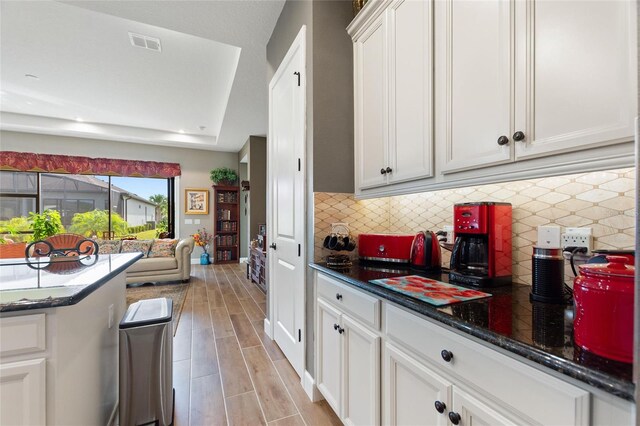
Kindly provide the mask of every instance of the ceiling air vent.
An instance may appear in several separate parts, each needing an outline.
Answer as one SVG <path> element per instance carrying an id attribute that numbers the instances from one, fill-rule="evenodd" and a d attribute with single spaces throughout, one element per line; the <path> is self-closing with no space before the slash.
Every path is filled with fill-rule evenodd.
<path id="1" fill-rule="evenodd" d="M 161 44 L 160 39 L 152 37 L 134 33 L 129 32 L 129 36 L 132 46 L 137 47 L 143 48 L 155 51 L 161 52 Z"/>

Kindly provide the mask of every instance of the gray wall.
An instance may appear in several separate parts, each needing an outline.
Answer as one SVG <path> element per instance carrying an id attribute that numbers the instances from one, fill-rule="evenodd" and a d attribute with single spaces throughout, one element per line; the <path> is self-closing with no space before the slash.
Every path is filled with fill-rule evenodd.
<path id="1" fill-rule="evenodd" d="M 209 170 L 218 167 L 227 167 L 238 170 L 238 154 L 234 153 L 176 148 L 121 142 L 14 132 L 0 131 L 0 149 L 10 151 L 109 158 L 180 163 L 182 174 L 176 187 L 176 193 L 179 203 L 176 213 L 176 219 L 179 232 L 178 236 L 182 238 L 194 233 L 200 228 L 205 227 L 209 232 L 213 232 L 213 208 L 211 182 L 209 178 Z M 184 215 L 184 188 L 208 188 L 210 192 L 210 206 L 208 215 Z M 202 252 L 200 248 L 196 247 L 191 258 L 198 258 Z M 200 224 L 185 224 L 185 219 L 200 220 Z"/>
<path id="2" fill-rule="evenodd" d="M 352 41 L 345 29 L 353 18 L 352 1 L 322 1 L 313 1 L 313 21 L 314 35 L 313 58 L 314 79 L 313 114 L 313 192 L 331 192 L 354 193 L 354 159 L 353 54 Z"/>
<path id="3" fill-rule="evenodd" d="M 248 257 L 248 246 L 249 242 L 248 231 L 249 207 L 248 202 L 248 192 L 240 190 L 240 202 L 239 206 L 240 210 L 239 214 L 240 218 L 240 239 L 239 243 L 240 257 Z M 240 181 L 248 180 L 248 165 L 245 163 L 239 163 L 238 168 Z M 239 159 L 243 158 L 244 155 L 239 154 Z"/>
<path id="4" fill-rule="evenodd" d="M 243 246 L 243 250 L 247 251 L 249 241 L 256 238 L 259 224 L 266 224 L 266 171 L 267 167 L 266 150 L 266 137 L 250 136 L 249 138 L 238 154 L 239 161 L 246 156 L 248 160 L 247 164 L 240 163 L 241 171 L 243 166 L 247 167 L 246 179 L 250 181 L 250 192 L 243 192 L 243 199 L 241 205 L 242 213 L 244 213 L 244 195 L 248 195 L 248 200 L 247 205 L 248 215 L 245 221 L 242 225 L 245 229 L 241 229 L 241 239 Z"/>
<path id="5" fill-rule="evenodd" d="M 266 224 L 266 172 L 267 168 L 266 153 L 266 138 L 263 137 L 251 136 L 250 141 L 249 170 L 249 178 L 251 187 L 250 194 L 250 209 L 249 238 L 255 238 L 258 232 L 258 224 Z"/>
<path id="6" fill-rule="evenodd" d="M 353 126 L 353 80 L 352 45 L 345 28 L 353 18 L 351 0 L 321 0 L 307 1 L 287 0 L 267 46 L 267 84 L 270 81 L 303 24 L 307 26 L 306 94 L 307 118 L 306 165 L 307 187 L 306 214 L 307 218 L 306 235 L 306 258 L 311 262 L 314 258 L 313 191 L 354 193 Z M 306 324 L 305 328 L 306 344 L 306 370 L 314 376 L 314 306 L 313 273 L 307 267 L 306 292 Z"/>
<path id="7" fill-rule="evenodd" d="M 353 98 L 353 52 L 351 40 L 345 29 L 353 18 L 352 2 L 348 0 L 324 0 L 306 1 L 288 0 L 285 5 L 267 46 L 267 83 L 269 83 L 303 24 L 307 26 L 306 76 L 307 92 L 307 175 L 312 182 L 311 189 L 316 192 L 333 192 L 354 193 Z"/>

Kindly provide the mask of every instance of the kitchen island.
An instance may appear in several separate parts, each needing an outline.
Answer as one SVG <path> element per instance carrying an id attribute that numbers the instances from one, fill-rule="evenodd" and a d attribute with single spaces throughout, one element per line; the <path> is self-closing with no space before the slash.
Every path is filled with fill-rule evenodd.
<path id="1" fill-rule="evenodd" d="M 507 423 L 526 424 L 630 424 L 632 418 L 634 395 L 631 365 L 608 360 L 580 349 L 573 343 L 573 306 L 536 303 L 529 300 L 530 287 L 516 283 L 502 287 L 482 289 L 492 297 L 438 307 L 370 282 L 374 280 L 417 274 L 415 270 L 396 266 L 360 262 L 342 270 L 333 270 L 322 263 L 309 265 L 316 270 L 316 384 L 327 400 L 346 421 L 363 414 L 369 423 L 410 422 L 414 419 L 433 417 L 435 424 L 441 415 L 468 425 L 473 418 L 495 424 Z M 354 380 L 373 391 L 366 402 L 357 394 L 351 395 L 349 383 Z M 380 371 L 380 376 L 355 376 L 361 366 L 368 362 L 367 370 Z M 446 274 L 426 275 L 417 273 L 436 280 L 447 281 Z M 341 346 L 344 351 L 341 359 L 332 360 L 331 353 L 340 353 Z M 332 377 L 334 371 L 342 371 L 343 378 Z M 412 398 L 431 400 L 429 404 L 422 404 Z M 362 407 L 374 407 L 367 413 L 358 411 Z"/>
<path id="2" fill-rule="evenodd" d="M 0 424 L 26 424 L 105 425 L 114 419 L 118 401 L 118 323 L 125 310 L 125 270 L 141 257 L 141 253 L 83 256 L 72 258 L 5 259 L 0 261 Z"/>

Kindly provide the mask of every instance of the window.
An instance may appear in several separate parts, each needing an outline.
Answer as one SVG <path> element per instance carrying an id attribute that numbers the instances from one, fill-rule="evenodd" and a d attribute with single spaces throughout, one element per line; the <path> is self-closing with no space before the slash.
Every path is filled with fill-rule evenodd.
<path id="1" fill-rule="evenodd" d="M 36 211 L 37 207 L 38 187 L 38 173 L 8 172 L 3 170 L 0 174 L 0 233 L 17 235 L 29 232 L 30 228 L 27 219 L 29 212 Z"/>
<path id="2" fill-rule="evenodd" d="M 154 238 L 158 232 L 173 232 L 173 223 L 174 213 L 169 201 L 173 194 L 174 179 L 121 177 L 44 173 L 14 172 L 0 171 L 0 234 L 23 232 L 30 232 L 27 219 L 30 212 L 40 212 L 47 209 L 59 211 L 65 231 L 84 235 L 100 237 L 134 235 L 140 238 Z"/>

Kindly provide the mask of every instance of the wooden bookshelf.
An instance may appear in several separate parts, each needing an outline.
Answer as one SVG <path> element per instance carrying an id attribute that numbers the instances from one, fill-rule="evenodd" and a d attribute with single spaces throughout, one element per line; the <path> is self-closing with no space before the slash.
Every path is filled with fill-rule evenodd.
<path id="1" fill-rule="evenodd" d="M 213 185 L 214 195 L 214 215 L 213 252 L 211 261 L 216 264 L 239 263 L 239 230 L 240 226 L 239 203 L 240 198 L 239 187 L 229 186 Z"/>

